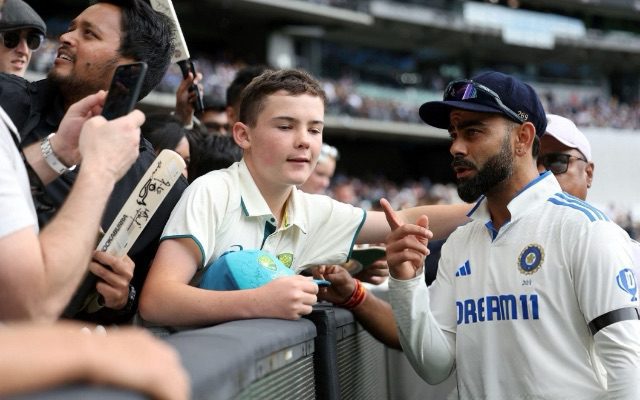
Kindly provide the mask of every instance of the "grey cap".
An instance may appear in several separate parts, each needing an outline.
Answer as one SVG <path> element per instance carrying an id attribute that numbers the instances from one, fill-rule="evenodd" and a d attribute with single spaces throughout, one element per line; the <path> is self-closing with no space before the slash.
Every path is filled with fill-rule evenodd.
<path id="1" fill-rule="evenodd" d="M 46 25 L 42 19 L 28 4 L 21 0 L 5 0 L 4 5 L 1 11 L 2 14 L 0 20 L 0 32 L 32 28 L 38 31 L 42 34 L 46 34 Z"/>

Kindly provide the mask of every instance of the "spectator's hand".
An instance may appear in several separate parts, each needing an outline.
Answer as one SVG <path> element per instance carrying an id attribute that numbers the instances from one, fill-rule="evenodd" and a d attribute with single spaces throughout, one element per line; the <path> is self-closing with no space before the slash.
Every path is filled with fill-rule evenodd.
<path id="1" fill-rule="evenodd" d="M 200 82 L 203 76 L 200 72 L 196 73 L 195 79 L 190 71 L 188 76 L 182 80 L 176 92 L 176 103 L 175 114 L 178 119 L 182 122 L 184 126 L 191 126 L 195 108 L 194 105 L 196 97 L 195 91 L 190 90 L 192 84 L 196 85 L 202 96 L 203 92 L 203 88 Z"/>
<path id="2" fill-rule="evenodd" d="M 158 400 L 186 400 L 190 398 L 190 384 L 188 375 L 181 365 L 178 353 L 167 344 L 140 329 L 122 328 L 116 330 L 109 330 L 106 336 L 92 335 L 88 338 L 100 343 L 93 351 L 94 362 L 90 364 L 90 383 L 113 385 L 143 392 Z"/>
<path id="3" fill-rule="evenodd" d="M 427 246 L 428 240 L 432 237 L 432 233 L 428 228 L 428 218 L 424 215 L 418 218 L 415 224 L 404 224 L 394 211 L 389 202 L 385 199 L 381 199 L 380 203 L 382 206 L 391 230 L 386 239 L 386 248 L 387 262 L 389 266 L 390 274 L 394 279 L 410 279 L 415 277 L 423 267 L 425 259 L 429 252 Z"/>
<path id="4" fill-rule="evenodd" d="M 299 275 L 278 278 L 255 290 L 261 295 L 255 300 L 260 302 L 262 307 L 259 313 L 265 317 L 287 319 L 293 320 L 298 319 L 303 315 L 311 313 L 313 304 L 317 302 L 318 285 L 312 282 L 312 278 Z"/>
<path id="5" fill-rule="evenodd" d="M 355 288 L 355 283 L 354 279 L 347 270 L 340 266 L 336 265 L 328 265 L 313 269 L 313 274 L 316 279 L 324 279 L 332 283 L 327 287 L 320 287 L 318 295 L 318 299 L 328 301 L 335 304 L 340 304 L 349 300 Z"/>
<path id="6" fill-rule="evenodd" d="M 112 309 L 119 310 L 126 306 L 128 301 L 129 289 L 129 285 L 132 278 L 135 265 L 133 261 L 127 256 L 123 258 L 118 258 L 104 252 L 95 251 L 93 260 L 89 266 L 89 270 L 100 279 L 96 285 L 97 292 L 103 296 L 105 306 Z"/>
<path id="7" fill-rule="evenodd" d="M 371 265 L 365 267 L 362 271 L 358 272 L 354 277 L 364 282 L 370 283 L 375 285 L 379 285 L 385 281 L 389 275 L 389 267 L 385 258 L 373 262 Z"/>
<path id="8" fill-rule="evenodd" d="M 51 145 L 57 157 L 67 166 L 78 164 L 81 160 L 81 155 L 78 148 L 79 138 L 81 130 L 85 122 L 90 118 L 101 113 L 104 102 L 106 98 L 106 92 L 101 90 L 95 94 L 88 96 L 72 105 L 65 114 L 59 126 L 57 133 L 51 139 Z"/>
<path id="9" fill-rule="evenodd" d="M 87 169 L 104 174 L 116 182 L 125 174 L 138 157 L 140 137 L 140 127 L 144 122 L 145 118 L 143 113 L 137 109 L 125 116 L 109 121 L 100 116 L 93 117 L 86 122 L 82 128 L 79 141 L 79 148 L 82 155 L 82 170 Z"/>

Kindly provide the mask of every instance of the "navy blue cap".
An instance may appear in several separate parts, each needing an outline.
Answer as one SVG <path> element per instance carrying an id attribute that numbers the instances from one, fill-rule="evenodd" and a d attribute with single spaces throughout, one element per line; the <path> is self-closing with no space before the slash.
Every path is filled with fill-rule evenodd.
<path id="1" fill-rule="evenodd" d="M 545 133 L 547 124 L 546 114 L 538 96 L 531 86 L 511 76 L 498 72 L 491 71 L 480 74 L 469 80 L 484 86 L 497 94 L 503 104 L 515 113 L 521 120 L 531 122 L 535 127 L 537 136 L 541 137 Z M 437 128 L 448 129 L 450 125 L 449 115 L 452 109 L 460 109 L 477 112 L 498 113 L 516 122 L 520 122 L 502 108 L 489 96 L 481 96 L 464 100 L 433 101 L 425 103 L 419 108 L 419 115 L 424 122 Z"/>
<path id="2" fill-rule="evenodd" d="M 2 14 L 0 20 L 0 32 L 33 28 L 43 35 L 46 34 L 46 25 L 42 19 L 28 4 L 21 0 L 6 0 L 1 10 Z"/>

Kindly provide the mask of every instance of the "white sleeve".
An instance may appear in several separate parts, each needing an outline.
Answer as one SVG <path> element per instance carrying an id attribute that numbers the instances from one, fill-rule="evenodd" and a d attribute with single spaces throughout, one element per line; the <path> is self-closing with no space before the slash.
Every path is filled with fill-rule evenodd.
<path id="1" fill-rule="evenodd" d="M 597 332 L 594 337 L 596 352 L 600 358 L 607 374 L 608 390 L 608 399 L 633 400 L 640 399 L 640 320 L 629 320 L 615 323 L 604 328 Z"/>
<path id="2" fill-rule="evenodd" d="M 453 372 L 455 359 L 455 334 L 443 331 L 430 310 L 429 289 L 426 285 L 424 275 L 422 274 L 412 280 L 397 280 L 389 277 L 389 298 L 399 330 L 399 339 L 404 352 L 416 372 L 428 383 L 435 384 L 442 382 Z"/>

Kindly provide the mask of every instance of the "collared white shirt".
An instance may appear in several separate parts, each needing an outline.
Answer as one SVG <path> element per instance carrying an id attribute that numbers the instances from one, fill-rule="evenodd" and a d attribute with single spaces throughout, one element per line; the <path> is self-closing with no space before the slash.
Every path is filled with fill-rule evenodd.
<path id="1" fill-rule="evenodd" d="M 422 300 L 431 311 L 439 329 L 448 333 L 455 356 L 458 394 L 460 399 L 597 399 L 606 397 L 606 384 L 596 368 L 594 337 L 587 326 L 590 321 L 612 310 L 639 306 L 637 288 L 633 277 L 630 239 L 625 232 L 594 207 L 563 192 L 553 174 L 546 172 L 526 186 L 508 205 L 512 219 L 498 230 L 493 229 L 485 198 L 480 200 L 469 215 L 473 221 L 455 230 L 443 247 L 437 277 L 430 289 L 415 287 L 416 283 L 391 280 L 390 286 L 395 314 L 402 332 L 403 347 L 418 368 L 434 349 L 423 348 L 433 327 L 429 315 L 418 302 Z M 613 324 L 629 331 L 631 337 L 640 335 L 640 320 Z M 630 340 L 627 346 L 638 347 L 638 341 Z M 631 354 L 640 355 L 639 347 Z"/>
<path id="2" fill-rule="evenodd" d="M 293 187 L 291 195 L 286 205 L 286 217 L 280 227 L 275 227 L 276 221 L 255 183 L 244 161 L 240 161 L 225 169 L 211 172 L 199 178 L 189 186 L 174 209 L 162 235 L 162 240 L 186 237 L 193 239 L 200 249 L 202 258 L 198 269 L 206 267 L 227 251 L 261 249 L 276 255 L 283 263 L 298 272 L 311 265 L 343 263 L 348 259 L 356 237 L 366 218 L 366 212 L 362 209 L 338 202 L 324 195 L 307 194 Z"/>

